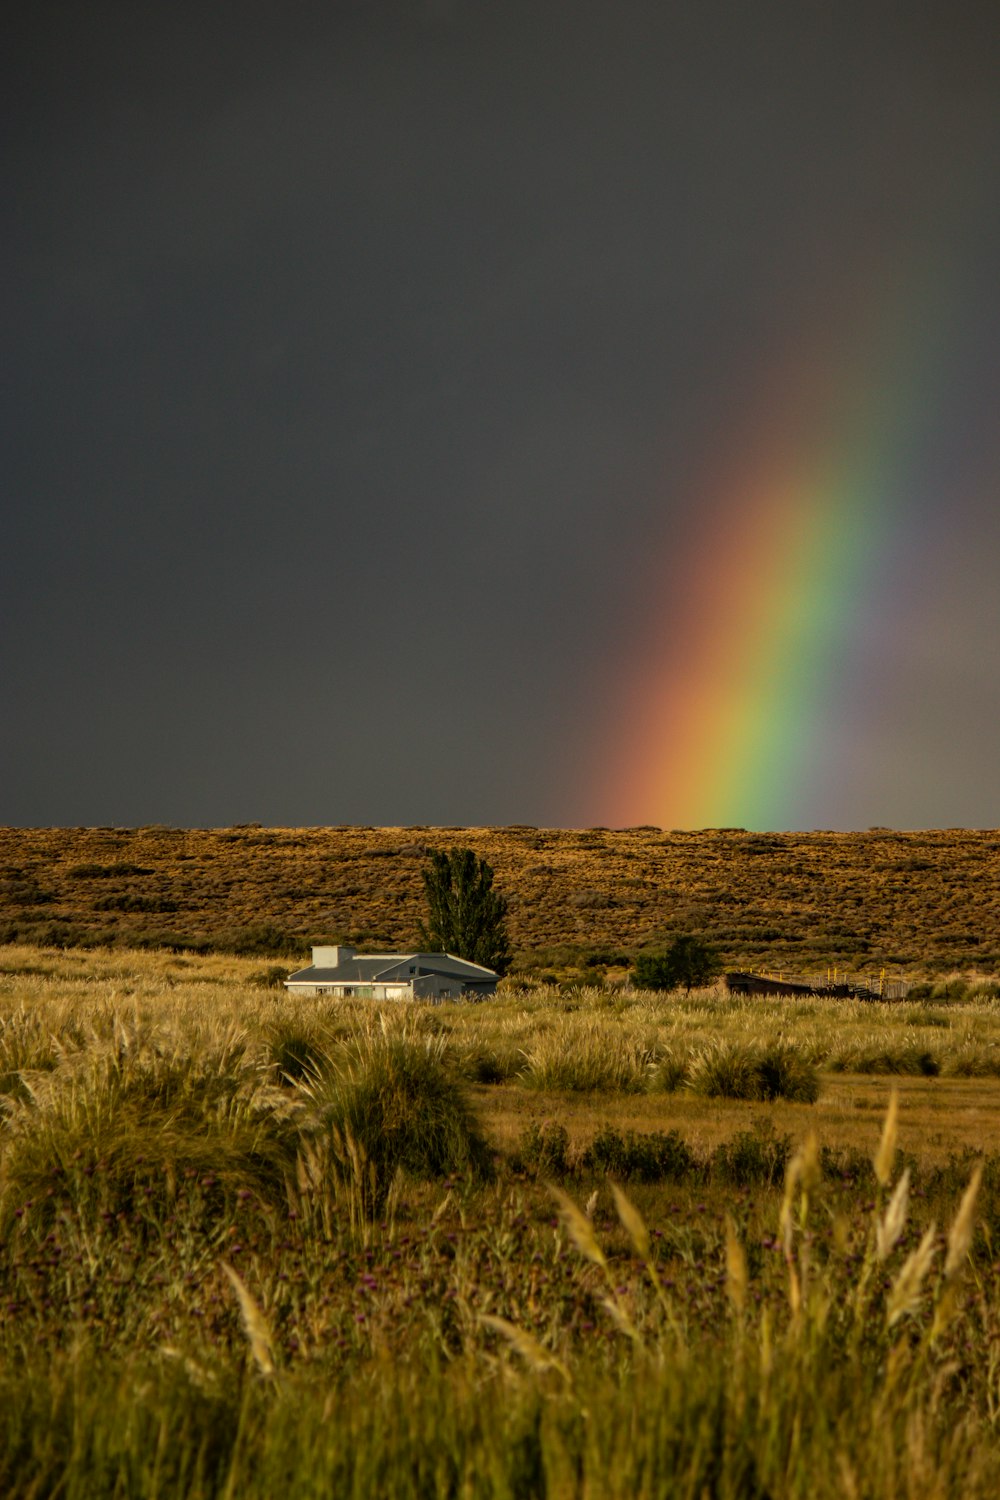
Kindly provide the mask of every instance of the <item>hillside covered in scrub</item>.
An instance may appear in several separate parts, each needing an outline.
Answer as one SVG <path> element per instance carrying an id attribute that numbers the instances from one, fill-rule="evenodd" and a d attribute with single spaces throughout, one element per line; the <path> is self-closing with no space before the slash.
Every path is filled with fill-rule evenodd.
<path id="1" fill-rule="evenodd" d="M 833 964 L 857 972 L 947 973 L 955 970 L 993 975 L 1000 961 L 1000 831 L 748 833 L 740 830 L 666 831 L 657 828 L 562 830 L 517 826 L 504 828 L 348 827 L 285 829 L 242 826 L 223 829 L 122 828 L 0 829 L 0 940 L 62 945 L 164 946 L 292 956 L 314 941 L 342 939 L 368 945 L 413 945 L 423 908 L 422 870 L 429 850 L 466 844 L 490 861 L 507 899 L 516 971 L 593 977 L 680 931 L 697 933 L 716 945 L 726 965 L 815 974 Z"/>

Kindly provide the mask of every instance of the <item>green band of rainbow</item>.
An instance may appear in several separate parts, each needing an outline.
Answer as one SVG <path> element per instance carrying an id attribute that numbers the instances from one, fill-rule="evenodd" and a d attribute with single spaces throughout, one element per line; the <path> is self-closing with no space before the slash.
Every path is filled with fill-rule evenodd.
<path id="1" fill-rule="evenodd" d="M 740 826 L 750 828 L 797 827 L 822 800 L 821 778 L 837 774 L 825 750 L 833 723 L 848 708 L 853 684 L 864 671 L 864 641 L 858 634 L 890 559 L 894 537 L 906 512 L 908 479 L 919 460 L 919 442 L 935 361 L 930 339 L 896 336 L 902 320 L 881 317 L 877 332 L 855 342 L 862 377 L 841 382 L 839 396 L 775 444 L 757 480 L 741 482 L 707 506 L 707 519 L 687 568 L 692 586 L 673 592 L 640 654 L 614 727 L 614 746 L 604 752 L 594 798 L 602 821 L 620 826 L 643 822 L 669 827 Z"/>

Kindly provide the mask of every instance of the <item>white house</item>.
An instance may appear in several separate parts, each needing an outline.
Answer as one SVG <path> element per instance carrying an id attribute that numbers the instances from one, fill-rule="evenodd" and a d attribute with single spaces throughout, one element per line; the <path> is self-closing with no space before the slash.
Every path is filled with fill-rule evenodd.
<path id="1" fill-rule="evenodd" d="M 406 1000 L 419 999 L 435 1001 L 482 997 L 494 994 L 499 976 L 490 969 L 446 953 L 378 954 L 357 954 L 351 946 L 313 946 L 311 965 L 292 974 L 284 983 L 289 994 L 365 998 L 377 1000 Z"/>

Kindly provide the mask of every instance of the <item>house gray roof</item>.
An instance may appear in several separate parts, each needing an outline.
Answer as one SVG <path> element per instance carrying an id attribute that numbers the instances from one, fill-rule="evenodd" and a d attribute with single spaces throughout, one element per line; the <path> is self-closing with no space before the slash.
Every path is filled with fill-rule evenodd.
<path id="1" fill-rule="evenodd" d="M 467 983 L 484 983 L 497 980 L 498 975 L 490 969 L 447 953 L 411 953 L 398 954 L 358 955 L 344 961 L 335 967 L 324 968 L 311 965 L 290 975 L 285 984 L 361 983 L 368 984 L 382 980 L 405 980 L 411 977 L 435 975 L 462 980 Z"/>

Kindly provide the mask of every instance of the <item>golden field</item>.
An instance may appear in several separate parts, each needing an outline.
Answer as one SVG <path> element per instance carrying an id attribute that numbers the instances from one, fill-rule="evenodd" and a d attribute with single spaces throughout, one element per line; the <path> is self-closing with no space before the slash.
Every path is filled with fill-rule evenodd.
<path id="1" fill-rule="evenodd" d="M 982 996 L 955 1003 L 742 998 L 729 996 L 723 986 L 668 995 L 587 988 L 566 992 L 555 986 L 504 986 L 496 999 L 478 1004 L 372 1006 L 372 1002 L 289 997 L 257 960 L 222 955 L 120 950 L 45 950 L 14 944 L 0 949 L 0 1023 L 13 1033 L 27 1017 L 42 1036 L 75 1035 L 76 1028 L 118 1016 L 127 1031 L 150 1028 L 188 1047 L 202 1034 L 265 1038 L 276 1028 L 314 1038 L 319 1048 L 334 1047 L 375 1016 L 444 1048 L 460 1075 L 493 1148 L 509 1154 L 528 1127 L 556 1121 L 568 1131 L 571 1153 L 605 1125 L 624 1131 L 680 1131 L 695 1150 L 707 1152 L 740 1130 L 782 1136 L 799 1145 L 814 1130 L 831 1148 L 866 1151 L 893 1089 L 900 1100 L 900 1149 L 926 1164 L 966 1151 L 1000 1148 L 1000 1001 L 984 985 Z M 667 1087 L 656 1075 L 665 1057 L 680 1063 L 726 1048 L 751 1049 L 789 1047 L 818 1070 L 823 1084 L 814 1104 L 795 1103 L 779 1096 L 764 1102 L 705 1095 L 680 1080 Z M 0 1038 L 0 1076 L 8 1070 Z"/>
<path id="2" fill-rule="evenodd" d="M 0 949 L 0 1494 L 73 1500 L 260 1500 L 389 1495 L 418 1500 L 654 1500 L 678 1494 L 727 1500 L 992 1499 L 1000 1477 L 1000 1007 L 990 985 L 937 1001 L 744 1000 L 716 987 L 684 995 L 509 982 L 484 1004 L 393 1005 L 287 996 L 258 959 L 171 950 L 62 949 L 10 944 Z M 755 1059 L 772 1070 L 769 1094 L 733 1097 Z"/>

